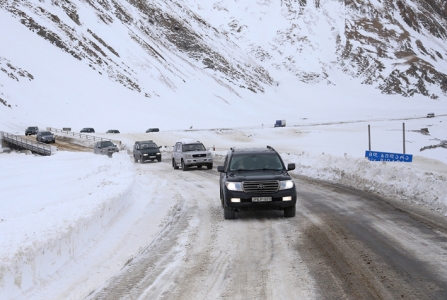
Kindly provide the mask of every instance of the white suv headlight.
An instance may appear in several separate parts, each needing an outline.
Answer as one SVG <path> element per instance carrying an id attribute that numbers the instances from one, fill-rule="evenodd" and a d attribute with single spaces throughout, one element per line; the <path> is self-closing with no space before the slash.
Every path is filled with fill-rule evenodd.
<path id="1" fill-rule="evenodd" d="M 281 190 L 290 189 L 294 187 L 294 182 L 291 180 L 286 180 L 284 181 L 280 181 L 280 186 L 279 190 Z"/>
<path id="2" fill-rule="evenodd" d="M 192 158 L 192 155 L 191 154 L 187 154 L 186 153 L 185 158 Z"/>
<path id="3" fill-rule="evenodd" d="M 225 182 L 225 184 L 228 190 L 235 191 L 242 191 L 242 186 L 241 182 Z"/>

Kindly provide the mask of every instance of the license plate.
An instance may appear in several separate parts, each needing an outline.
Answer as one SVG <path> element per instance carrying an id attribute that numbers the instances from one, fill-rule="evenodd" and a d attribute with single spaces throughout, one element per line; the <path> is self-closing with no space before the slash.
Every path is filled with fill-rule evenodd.
<path id="1" fill-rule="evenodd" d="M 252 197 L 252 202 L 267 202 L 272 201 L 272 197 Z"/>
<path id="2" fill-rule="evenodd" d="M 155 158 L 157 156 L 150 156 L 150 158 Z"/>

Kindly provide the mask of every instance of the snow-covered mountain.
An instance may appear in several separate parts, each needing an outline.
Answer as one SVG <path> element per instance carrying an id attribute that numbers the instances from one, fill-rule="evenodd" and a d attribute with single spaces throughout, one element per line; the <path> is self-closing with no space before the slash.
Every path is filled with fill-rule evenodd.
<path id="1" fill-rule="evenodd" d="M 447 96 L 447 3 L 442 0 L 305 0 L 259 1 L 239 0 L 221 1 L 178 0 L 174 1 L 104 0 L 31 0 L 25 1 L 3 0 L 0 4 L 0 71 L 0 113 L 7 124 L 41 122 L 35 112 L 52 109 L 53 125 L 57 126 L 70 120 L 69 116 L 54 117 L 54 112 L 66 111 L 91 122 L 97 113 L 111 107 L 120 113 L 132 111 L 133 119 L 144 118 L 153 107 L 158 109 L 157 117 L 190 115 L 195 116 L 200 112 L 217 116 L 216 112 L 226 112 L 241 104 L 283 114 L 278 105 L 282 103 L 298 106 L 291 94 L 301 93 L 312 94 L 317 90 L 332 88 L 330 95 L 336 90 L 358 89 L 362 84 L 361 94 L 397 94 L 398 98 L 392 97 L 382 98 L 384 102 L 402 101 L 402 96 L 445 101 Z M 295 87 L 294 93 L 277 91 L 285 84 Z M 341 99 L 326 99 L 333 102 Z"/>

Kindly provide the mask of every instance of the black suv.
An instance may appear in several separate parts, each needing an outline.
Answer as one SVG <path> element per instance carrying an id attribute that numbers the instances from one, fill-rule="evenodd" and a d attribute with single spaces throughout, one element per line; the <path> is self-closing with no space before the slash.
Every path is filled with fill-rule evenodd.
<path id="1" fill-rule="evenodd" d="M 283 161 L 278 153 L 272 147 L 268 146 L 265 148 L 253 148 L 237 149 L 233 148 L 227 153 L 223 166 L 218 166 L 217 171 L 220 172 L 220 195 L 221 203 L 224 209 L 224 219 L 235 219 L 235 211 L 252 210 L 284 210 L 284 217 L 294 217 L 296 212 L 296 192 L 295 185 L 291 177 L 287 171 L 295 170 L 295 164 L 288 164 L 286 169 Z"/>
<path id="2" fill-rule="evenodd" d="M 27 136 L 29 135 L 33 135 L 37 134 L 39 130 L 37 126 L 30 126 L 32 127 L 27 127 L 25 131 L 25 135 Z"/>
<path id="3" fill-rule="evenodd" d="M 95 133 L 95 130 L 92 128 L 82 128 L 80 132 L 83 133 Z"/>
<path id="4" fill-rule="evenodd" d="M 151 140 L 147 141 L 136 141 L 134 145 L 133 151 L 134 161 L 136 162 L 140 161 L 142 163 L 148 160 L 152 161 L 156 160 L 160 163 L 162 158 L 159 148 L 162 148 L 158 146 L 157 145 L 157 144 Z"/>

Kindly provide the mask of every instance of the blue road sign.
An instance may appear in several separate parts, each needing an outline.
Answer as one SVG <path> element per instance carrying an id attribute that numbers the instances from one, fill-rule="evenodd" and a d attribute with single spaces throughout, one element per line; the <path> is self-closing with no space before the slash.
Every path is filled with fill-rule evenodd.
<path id="1" fill-rule="evenodd" d="M 371 161 L 387 161 L 394 162 L 392 161 L 401 162 L 412 162 L 413 155 L 409 154 L 389 153 L 385 152 L 369 151 L 367 150 L 365 153 L 365 157 L 366 157 Z"/>

